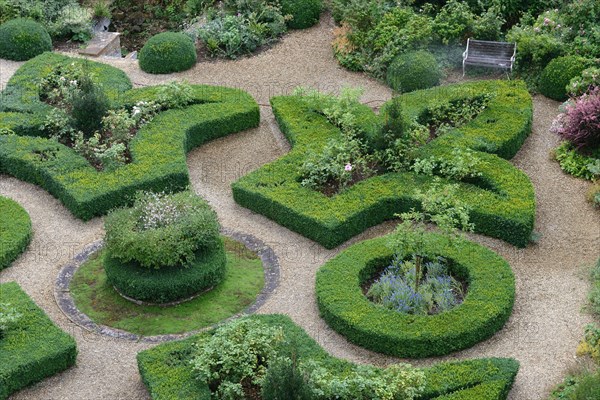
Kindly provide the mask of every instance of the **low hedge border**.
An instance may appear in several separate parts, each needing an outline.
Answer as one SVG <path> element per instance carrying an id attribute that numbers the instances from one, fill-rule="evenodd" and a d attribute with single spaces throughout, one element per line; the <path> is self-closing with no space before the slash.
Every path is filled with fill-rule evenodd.
<path id="1" fill-rule="evenodd" d="M 519 368 L 519 363 L 515 359 L 499 358 L 489 358 L 439 363 L 423 370 L 426 376 L 426 386 L 420 400 L 499 400 L 506 399 Z M 137 357 L 140 374 L 153 400 L 210 400 L 211 395 L 208 387 L 200 384 L 194 377 L 189 362 L 192 356 L 193 347 L 197 340 L 194 336 L 185 340 L 162 344 L 151 349 L 140 352 Z M 331 357 L 301 328 L 284 315 L 254 315 L 249 317 L 273 326 L 281 326 L 286 334 L 296 346 L 298 359 L 311 358 L 320 360 L 326 367 L 343 373 L 356 365 L 344 360 Z M 211 335 L 210 331 L 199 335 Z M 291 349 L 283 350 L 291 353 Z"/>
<path id="2" fill-rule="evenodd" d="M 360 287 L 388 264 L 395 252 L 388 246 L 389 237 L 383 237 L 358 243 L 345 250 L 336 257 L 325 264 L 317 273 L 316 288 L 317 301 L 320 313 L 329 326 L 352 342 L 371 350 L 400 357 L 420 358 L 443 355 L 469 347 L 491 336 L 502 328 L 512 313 L 515 293 L 515 281 L 511 268 L 505 260 L 487 248 L 466 240 L 451 246 L 446 238 L 435 233 L 427 236 L 427 251 L 447 259 L 455 276 L 469 283 L 464 302 L 449 311 L 434 315 L 409 315 L 386 309 L 369 300 Z M 403 255 L 409 256 L 411 251 L 407 248 Z"/>
<path id="3" fill-rule="evenodd" d="M 208 141 L 258 126 L 260 117 L 258 105 L 250 95 L 240 90 L 214 86 L 194 85 L 194 104 L 186 108 L 163 111 L 140 130 L 130 147 L 133 162 L 112 172 L 98 172 L 82 157 L 69 148 L 46 138 L 25 136 L 40 136 L 41 129 L 39 125 L 26 123 L 26 118 L 16 117 L 15 112 L 31 115 L 31 121 L 39 121 L 49 107 L 40 101 L 34 83 L 52 70 L 52 66 L 60 62 L 74 62 L 74 59 L 54 54 L 44 54 L 24 64 L 10 80 L 4 93 L 9 97 L 0 104 L 0 122 L 0 128 L 12 129 L 17 135 L 0 135 L 0 171 L 42 187 L 62 202 L 76 217 L 86 220 L 104 214 L 113 208 L 131 204 L 134 195 L 138 190 L 153 191 L 177 191 L 185 189 L 189 184 L 189 175 L 186 163 L 186 153 Z M 129 106 L 140 100 L 152 100 L 157 94 L 156 87 L 128 90 L 131 82 L 122 80 L 124 74 L 115 68 L 91 62 L 91 68 L 102 69 L 103 86 L 111 89 L 107 94 L 117 104 Z"/>
<path id="4" fill-rule="evenodd" d="M 119 293 L 137 301 L 159 304 L 169 303 L 193 297 L 201 292 L 218 284 L 225 277 L 226 257 L 223 243 L 220 238 L 217 245 L 209 251 L 205 250 L 201 253 L 197 254 L 196 259 L 189 267 L 167 267 L 159 269 L 144 268 L 134 263 L 124 263 L 108 255 L 104 256 L 103 263 L 109 283 L 115 287 Z"/>
<path id="5" fill-rule="evenodd" d="M 75 364 L 77 353 L 76 342 L 72 337 L 59 329 L 16 283 L 12 282 L 0 285 L 0 298 L 2 302 L 9 303 L 22 315 L 16 326 L 8 330 L 0 340 L 0 399 L 5 399 L 11 394 L 19 390 L 69 368 Z"/>
<path id="6" fill-rule="evenodd" d="M 328 122 L 325 117 L 308 108 L 302 100 L 295 97 L 274 97 L 271 101 L 274 113 L 281 129 L 293 147 L 290 153 L 243 177 L 232 185 L 234 198 L 237 203 L 313 240 L 328 248 L 333 248 L 370 227 L 392 218 L 395 214 L 419 206 L 413 194 L 415 188 L 427 189 L 432 181 L 431 177 L 409 173 L 389 173 L 365 180 L 330 198 L 317 191 L 302 187 L 300 183 L 299 168 L 307 153 L 321 151 L 328 141 L 341 135 L 340 130 Z M 471 217 L 477 232 L 504 240 L 519 247 L 524 247 L 529 243 L 535 216 L 535 200 L 533 187 L 527 175 L 502 158 L 511 159 L 519 149 L 531 130 L 532 114 L 532 100 L 524 84 L 516 81 L 482 81 L 466 84 L 445 86 L 401 95 L 404 114 L 416 118 L 425 114 L 430 106 L 443 99 L 450 101 L 475 96 L 486 92 L 494 94 L 487 109 L 466 125 L 434 140 L 420 150 L 421 157 L 449 155 L 454 147 L 472 148 L 484 162 L 479 168 L 484 182 L 494 190 L 484 190 L 474 185 L 461 183 L 459 193 L 462 200 L 472 208 Z M 376 116 L 367 109 L 359 120 L 372 121 Z"/>
<path id="7" fill-rule="evenodd" d="M 9 266 L 20 254 L 24 252 L 31 240 L 32 234 L 32 227 L 30 218 L 28 214 L 19 204 L 12 200 L 4 197 L 0 197 L 0 214 L 3 218 L 0 218 L 0 270 Z"/>

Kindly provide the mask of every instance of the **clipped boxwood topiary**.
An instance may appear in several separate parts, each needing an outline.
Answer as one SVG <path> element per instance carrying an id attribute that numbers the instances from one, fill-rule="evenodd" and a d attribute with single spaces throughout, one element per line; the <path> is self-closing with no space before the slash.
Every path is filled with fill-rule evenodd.
<path id="1" fill-rule="evenodd" d="M 0 335 L 0 399 L 5 399 L 13 393 L 69 368 L 75 364 L 77 355 L 76 341 L 69 335 L 56 326 L 50 319 L 15 282 L 0 284 L 0 303 L 13 309 L 19 314 L 17 320 Z"/>
<path id="2" fill-rule="evenodd" d="M 438 85 L 442 76 L 442 73 L 437 61 L 433 55 L 426 51 L 413 51 L 398 56 L 392 63 L 388 69 L 387 74 L 387 82 L 390 87 L 397 91 L 405 93 L 421 89 L 426 89 Z"/>
<path id="3" fill-rule="evenodd" d="M 10 265 L 26 248 L 30 242 L 32 234 L 32 227 L 30 218 L 28 214 L 19 204 L 8 198 L 0 197 L 0 214 L 3 218 L 0 218 L 0 270 Z"/>
<path id="4" fill-rule="evenodd" d="M 104 257 L 103 264 L 107 277 L 108 282 L 112 285 L 122 294 L 133 299 L 150 303 L 167 303 L 189 298 L 202 291 L 213 287 L 222 281 L 226 272 L 226 257 L 222 241 L 219 239 L 212 249 L 202 252 L 198 252 L 192 264 L 186 267 L 182 266 L 158 269 L 150 269 L 142 267 L 133 262 L 125 263 L 109 256 Z"/>
<path id="5" fill-rule="evenodd" d="M 539 89 L 542 94 L 547 97 L 559 101 L 563 101 L 568 98 L 567 87 L 572 79 L 580 75 L 586 69 L 594 63 L 590 60 L 579 56 L 565 56 L 556 58 L 549 62 L 543 71 L 540 77 Z"/>
<path id="6" fill-rule="evenodd" d="M 0 25 L 0 58 L 17 61 L 23 61 L 28 60 L 44 52 L 52 51 L 52 41 L 48 33 L 43 26 L 34 21 L 25 19 L 14 19 Z"/>
<path id="7" fill-rule="evenodd" d="M 292 18 L 287 23 L 288 27 L 294 29 L 303 29 L 308 28 L 319 22 L 321 12 L 323 8 L 322 0 L 281 0 L 282 13 L 285 15 L 290 15 Z"/>
<path id="8" fill-rule="evenodd" d="M 104 265 L 108 281 L 124 295 L 137 300 L 156 303 L 164 303 L 187 298 L 220 282 L 225 276 L 226 257 L 224 247 L 219 234 L 219 226 L 216 214 L 203 199 L 188 191 L 170 195 L 151 193 L 142 193 L 138 195 L 132 208 L 120 209 L 108 215 L 105 221 L 107 255 Z"/>
<path id="9" fill-rule="evenodd" d="M 195 65 L 197 58 L 196 48 L 192 39 L 188 36 L 182 33 L 164 32 L 151 37 L 139 52 L 139 64 L 141 69 L 146 72 L 154 74 L 164 74 L 183 71 L 189 69 Z"/>
<path id="10" fill-rule="evenodd" d="M 469 283 L 463 303 L 447 311 L 433 315 L 409 315 L 385 308 L 369 300 L 362 291 L 362 286 L 387 265 L 396 253 L 388 244 L 388 237 L 364 241 L 352 246 L 324 265 L 317 273 L 316 286 L 317 301 L 321 315 L 330 327 L 354 343 L 374 351 L 400 357 L 411 357 L 418 358 L 443 355 L 466 348 L 488 338 L 501 329 L 511 314 L 514 302 L 515 290 L 514 276 L 508 263 L 498 255 L 485 247 L 465 240 L 451 245 L 446 237 L 438 234 L 429 234 L 426 243 L 427 254 L 436 254 L 449 261 L 450 271 L 453 275 Z M 400 257 L 410 256 L 410 249 L 404 249 Z"/>

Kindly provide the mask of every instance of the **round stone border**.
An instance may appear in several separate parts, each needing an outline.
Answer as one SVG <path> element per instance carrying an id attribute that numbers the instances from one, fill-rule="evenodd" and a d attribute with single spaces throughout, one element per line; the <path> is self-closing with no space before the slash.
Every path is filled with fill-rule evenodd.
<path id="1" fill-rule="evenodd" d="M 251 235 L 223 228 L 221 234 L 241 243 L 259 256 L 263 264 L 265 285 L 254 302 L 243 311 L 228 318 L 216 324 L 197 330 L 180 334 L 171 334 L 151 336 L 143 336 L 96 323 L 77 308 L 71 295 L 69 287 L 72 279 L 78 268 L 103 247 L 103 241 L 99 240 L 88 245 L 67 264 L 62 267 L 55 282 L 54 294 L 55 300 L 60 309 L 72 322 L 88 331 L 113 338 L 139 342 L 156 343 L 182 339 L 211 328 L 224 322 L 246 315 L 254 313 L 263 305 L 278 286 L 280 277 L 280 270 L 279 261 L 273 250 L 259 239 Z"/>

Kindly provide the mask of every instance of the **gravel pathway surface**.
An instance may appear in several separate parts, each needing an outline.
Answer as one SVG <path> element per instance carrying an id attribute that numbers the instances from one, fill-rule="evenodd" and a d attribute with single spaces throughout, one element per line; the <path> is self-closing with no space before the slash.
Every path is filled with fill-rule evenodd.
<path id="1" fill-rule="evenodd" d="M 457 359 L 489 356 L 516 357 L 521 363 L 521 369 L 509 399 L 528 400 L 542 399 L 573 363 L 575 348 L 590 317 L 581 313 L 588 289 L 582 265 L 589 264 L 600 256 L 600 221 L 597 213 L 583 199 L 588 184 L 563 174 L 548 153 L 558 142 L 548 129 L 557 111 L 557 103 L 536 96 L 533 133 L 513 161 L 530 176 L 535 187 L 538 205 L 536 230 L 543 235 L 538 244 L 520 250 L 500 241 L 476 235 L 472 239 L 495 250 L 509 261 L 517 278 L 517 297 L 513 315 L 505 328 L 489 340 L 448 357 L 423 360 L 414 364 L 424 365 L 443 359 Z M 235 204 L 232 198 L 230 184 L 250 171 L 285 154 L 289 147 L 279 131 L 269 107 L 262 107 L 262 122 L 258 128 L 217 140 L 191 152 L 188 161 L 193 188 L 214 206 L 224 227 L 252 234 L 271 246 L 281 261 L 281 285 L 259 312 L 288 314 L 333 355 L 358 362 L 385 365 L 398 361 L 354 346 L 328 328 L 318 316 L 314 292 L 315 273 L 323 263 L 351 243 L 390 232 L 394 225 L 386 223 L 371 229 L 335 250 L 327 250 L 313 242 Z M 84 223 L 76 219 L 55 199 L 39 187 L 0 174 L 0 194 L 17 200 L 30 214 L 34 229 L 34 238 L 29 250 L 9 268 L 0 273 L 0 282 L 17 281 L 59 326 L 76 337 L 80 349 L 76 367 L 14 395 L 12 399 L 95 399 L 149 399 L 137 371 L 135 354 L 149 345 L 101 337 L 75 326 L 61 312 L 54 302 L 53 287 L 59 269 L 86 245 L 103 237 L 102 221 L 97 219 Z M 110 63 L 126 71 L 136 85 L 151 85 L 177 78 L 192 82 L 236 86 L 248 91 L 265 106 L 272 95 L 289 93 L 298 84 L 335 92 L 345 85 L 365 87 L 363 101 L 375 103 L 390 99 L 391 91 L 374 80 L 341 69 L 332 57 L 330 45 L 332 23 L 325 17 L 319 26 L 287 35 L 281 43 L 255 57 L 225 62 L 203 62 L 185 73 L 162 76 L 145 75 L 132 61 L 115 60 Z M 20 64 L 0 60 L 0 84 L 4 83 Z"/>

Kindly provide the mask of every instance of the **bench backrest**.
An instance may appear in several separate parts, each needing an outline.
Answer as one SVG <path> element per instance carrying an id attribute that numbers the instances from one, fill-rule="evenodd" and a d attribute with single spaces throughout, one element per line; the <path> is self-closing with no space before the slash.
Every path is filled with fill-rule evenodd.
<path id="1" fill-rule="evenodd" d="M 469 39 L 468 42 L 468 56 L 477 57 L 483 57 L 495 59 L 509 60 L 514 56 L 516 43 L 498 42 L 484 41 Z"/>

